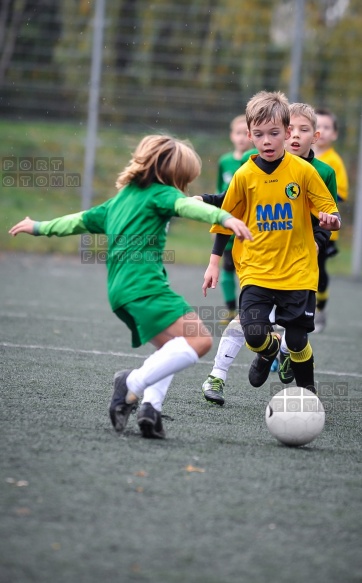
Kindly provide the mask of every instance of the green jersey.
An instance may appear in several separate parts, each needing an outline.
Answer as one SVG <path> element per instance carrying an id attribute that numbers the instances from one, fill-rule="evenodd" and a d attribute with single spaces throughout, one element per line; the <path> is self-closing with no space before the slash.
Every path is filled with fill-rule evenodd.
<path id="1" fill-rule="evenodd" d="M 259 154 L 258 150 L 254 148 L 252 148 L 244 153 L 240 161 L 240 165 L 242 165 L 247 162 L 251 155 Z"/>
<path id="2" fill-rule="evenodd" d="M 145 189 L 130 183 L 114 197 L 104 203 L 89 210 L 48 221 L 36 223 L 33 234 L 50 236 L 54 235 L 62 236 L 87 232 L 107 235 L 108 241 L 107 267 L 108 271 L 108 296 L 113 311 L 130 302 L 140 298 L 159 294 L 170 285 L 163 264 L 163 256 L 169 219 L 174 216 L 180 216 L 210 223 L 223 224 L 231 215 L 220 209 L 187 197 L 176 188 L 155 182 Z"/>
<path id="3" fill-rule="evenodd" d="M 236 171 L 240 168 L 241 160 L 235 158 L 233 153 L 227 153 L 220 157 L 218 164 L 217 185 L 217 192 L 220 193 L 227 189 Z"/>
<path id="4" fill-rule="evenodd" d="M 329 165 L 314 157 L 310 162 L 315 168 L 323 180 L 333 197 L 336 202 L 338 198 L 337 192 L 337 188 L 336 175 L 334 169 Z"/>

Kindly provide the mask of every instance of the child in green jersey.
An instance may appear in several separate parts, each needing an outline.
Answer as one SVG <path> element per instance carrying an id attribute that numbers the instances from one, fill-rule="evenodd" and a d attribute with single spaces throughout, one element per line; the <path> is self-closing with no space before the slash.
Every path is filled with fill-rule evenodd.
<path id="1" fill-rule="evenodd" d="M 218 161 L 217 180 L 217 192 L 221 193 L 227 190 L 229 184 L 235 172 L 241 166 L 244 153 L 250 148 L 250 142 L 247 136 L 247 127 L 245 115 L 239 115 L 232 120 L 230 124 L 230 132 L 229 137 L 234 149 L 221 156 Z M 237 288 L 235 278 L 235 268 L 232 257 L 233 236 L 231 237 L 225 249 L 223 256 L 223 264 L 220 277 L 220 283 L 224 298 L 225 303 L 227 310 L 225 316 L 220 323 L 227 324 L 236 315 L 237 301 Z"/>
<path id="2" fill-rule="evenodd" d="M 317 129 L 320 135 L 317 143 L 315 147 L 315 155 L 318 160 L 322 161 L 330 166 L 335 170 L 337 186 L 338 202 L 343 202 L 347 200 L 349 191 L 348 174 L 344 162 L 333 146 L 338 137 L 338 124 L 336 116 L 329 110 L 325 108 L 316 108 L 317 122 Z M 338 232 L 333 232 L 328 247 L 318 256 L 319 274 L 319 278 L 317 296 L 315 323 L 315 332 L 322 332 L 326 326 L 327 320 L 327 312 L 326 308 L 329 297 L 329 275 L 327 271 L 327 260 L 331 257 L 335 256 L 338 252 L 337 242 L 338 238 Z"/>
<path id="3" fill-rule="evenodd" d="M 144 138 L 137 147 L 129 164 L 119 176 L 116 185 L 119 191 L 115 197 L 89 210 L 47 221 L 37 222 L 28 217 L 11 228 L 9 233 L 14 236 L 20 233 L 35 235 L 62 236 L 88 232 L 108 235 L 108 295 L 112 310 L 130 329 L 134 348 L 150 341 L 157 349 L 138 369 L 117 372 L 114 378 L 114 390 L 109 411 L 112 424 L 117 432 L 123 432 L 131 412 L 142 398 L 142 404 L 136 417 L 143 437 L 165 438 L 161 420 L 161 407 L 174 374 L 193 364 L 211 348 L 212 340 L 210 334 L 190 305 L 171 289 L 162 261 L 168 222 L 174 215 L 211 223 L 218 223 L 230 229 L 240 239 L 252 237 L 243 222 L 224 211 L 185 196 L 184 192 L 189 184 L 200 174 L 201 160 L 190 144 L 168 136 L 152 135 Z"/>
<path id="4" fill-rule="evenodd" d="M 339 213 L 333 198 L 316 170 L 304 160 L 285 151 L 284 144 L 291 136 L 289 105 L 284 95 L 280 93 L 261 92 L 249 101 L 246 112 L 250 138 L 260 154 L 251 157 L 235 174 L 226 194 L 222 207 L 245 221 L 253 234 L 253 241 L 240 244 L 235 240 L 233 255 L 241 285 L 240 304 L 240 319 L 246 344 L 256 354 L 249 371 L 249 381 L 252 386 L 259 387 L 267 380 L 274 358 L 279 351 L 281 339 L 273 330 L 269 315 L 274 305 L 276 306 L 276 323 L 285 328 L 291 366 L 297 385 L 314 391 L 313 353 L 307 334 L 314 329 L 315 295 L 318 279 L 317 254 L 310 215 L 310 208 L 316 209 L 320 227 L 329 230 L 340 229 Z M 204 296 L 210 287 L 215 288 L 219 276 L 218 263 L 227 239 L 227 230 L 214 226 L 211 231 L 218 233 L 203 284 Z"/>

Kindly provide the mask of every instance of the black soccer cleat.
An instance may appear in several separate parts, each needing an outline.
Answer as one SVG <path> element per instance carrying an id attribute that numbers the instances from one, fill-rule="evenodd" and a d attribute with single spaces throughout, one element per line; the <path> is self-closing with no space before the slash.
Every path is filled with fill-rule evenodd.
<path id="1" fill-rule="evenodd" d="M 259 387 L 263 385 L 266 381 L 268 377 L 274 361 L 279 351 L 281 338 L 279 334 L 273 333 L 272 336 L 272 340 L 269 345 L 268 350 L 269 353 L 273 344 L 276 340 L 277 347 L 272 354 L 257 354 L 252 362 L 250 366 L 249 373 L 249 381 L 251 385 L 255 387 Z"/>
<path id="2" fill-rule="evenodd" d="M 114 390 L 109 409 L 109 413 L 112 424 L 115 430 L 119 433 L 123 432 L 127 424 L 131 412 L 137 408 L 137 404 L 126 404 L 126 397 L 128 390 L 126 383 L 126 380 L 132 370 L 118 371 L 114 377 Z"/>
<path id="3" fill-rule="evenodd" d="M 163 439 L 166 437 L 165 432 L 162 425 L 161 413 L 154 408 L 151 403 L 146 402 L 142 404 L 137 415 L 137 421 L 141 431 L 143 438 Z"/>
<path id="4" fill-rule="evenodd" d="M 278 373 L 280 381 L 284 384 L 290 384 L 294 379 L 294 373 L 290 361 L 290 354 L 285 353 L 280 349 L 279 356 Z"/>

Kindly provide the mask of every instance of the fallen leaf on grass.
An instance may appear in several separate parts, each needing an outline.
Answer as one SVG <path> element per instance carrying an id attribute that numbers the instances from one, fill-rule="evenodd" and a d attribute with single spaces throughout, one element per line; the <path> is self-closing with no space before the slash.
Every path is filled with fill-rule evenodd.
<path id="1" fill-rule="evenodd" d="M 196 467 L 189 464 L 189 465 L 184 468 L 186 470 L 184 471 L 190 472 L 205 473 L 206 470 L 205 469 Z"/>
<path id="2" fill-rule="evenodd" d="M 15 509 L 15 513 L 19 516 L 27 516 L 31 514 L 31 512 L 29 508 L 25 507 L 19 507 Z"/>

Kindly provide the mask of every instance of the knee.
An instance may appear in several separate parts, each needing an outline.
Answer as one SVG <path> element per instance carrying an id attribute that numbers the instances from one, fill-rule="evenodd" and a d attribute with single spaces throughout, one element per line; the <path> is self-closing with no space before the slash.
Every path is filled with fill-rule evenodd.
<path id="1" fill-rule="evenodd" d="M 186 339 L 188 343 L 195 351 L 199 357 L 201 357 L 208 353 L 212 346 L 212 339 L 209 333 L 201 336 L 193 337 L 187 337 Z"/>
<path id="2" fill-rule="evenodd" d="M 264 344 L 271 329 L 269 325 L 257 324 L 249 325 L 243 327 L 246 342 L 251 350 L 260 348 Z"/>

